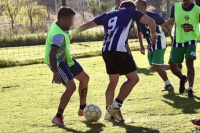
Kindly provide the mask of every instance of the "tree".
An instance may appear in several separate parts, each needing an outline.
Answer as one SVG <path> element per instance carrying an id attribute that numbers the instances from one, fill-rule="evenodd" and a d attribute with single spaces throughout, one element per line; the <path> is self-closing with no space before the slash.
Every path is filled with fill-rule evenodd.
<path id="1" fill-rule="evenodd" d="M 33 3 L 29 0 L 26 2 L 25 11 L 25 15 L 26 13 L 30 21 L 30 25 L 32 28 L 33 23 L 33 19 L 36 18 L 40 18 L 38 19 L 43 20 L 47 17 L 47 13 L 46 8 L 45 6 L 38 5 L 38 4 L 37 2 L 33 2 Z"/>
<path id="2" fill-rule="evenodd" d="M 147 3 L 150 3 L 148 4 L 154 7 L 156 12 L 161 13 L 162 11 L 162 4 L 163 0 L 147 0 Z"/>
<path id="3" fill-rule="evenodd" d="M 66 6 L 66 0 L 62 0 L 62 6 Z"/>
<path id="4" fill-rule="evenodd" d="M 200 5 L 200 0 L 196 0 L 196 3 L 199 7 Z"/>
<path id="5" fill-rule="evenodd" d="M 92 16 L 97 16 L 99 14 L 100 10 L 99 3 L 98 5 L 98 0 L 88 0 L 88 7 L 89 11 L 94 15 Z"/>
<path id="6" fill-rule="evenodd" d="M 2 6 L 3 4 L 4 12 L 3 12 L 6 16 L 10 17 L 10 20 L 12 29 L 14 28 L 14 24 L 15 20 L 19 13 L 20 9 L 22 6 L 24 2 L 23 0 L 1 0 Z"/>

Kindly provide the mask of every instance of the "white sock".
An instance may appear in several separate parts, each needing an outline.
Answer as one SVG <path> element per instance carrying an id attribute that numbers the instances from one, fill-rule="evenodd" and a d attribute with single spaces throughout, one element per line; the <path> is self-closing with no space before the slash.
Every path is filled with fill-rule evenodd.
<path id="1" fill-rule="evenodd" d="M 171 84 L 169 80 L 165 80 L 167 81 L 164 81 L 165 85 L 170 85 Z"/>
<path id="2" fill-rule="evenodd" d="M 123 105 L 115 101 L 113 103 L 113 107 L 115 108 L 119 108 Z"/>
<path id="3" fill-rule="evenodd" d="M 189 86 L 188 90 L 193 90 L 193 87 Z"/>

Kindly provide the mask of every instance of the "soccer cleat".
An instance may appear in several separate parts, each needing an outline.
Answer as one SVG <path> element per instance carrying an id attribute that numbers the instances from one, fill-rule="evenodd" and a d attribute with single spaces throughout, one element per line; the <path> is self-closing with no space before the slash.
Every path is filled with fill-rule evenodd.
<path id="1" fill-rule="evenodd" d="M 194 125 L 199 126 L 200 126 L 200 119 L 192 118 L 191 121 Z"/>
<path id="2" fill-rule="evenodd" d="M 112 120 L 112 116 L 107 110 L 106 113 L 104 117 L 104 120 L 108 120 L 108 121 Z"/>
<path id="3" fill-rule="evenodd" d="M 61 117 L 57 117 L 55 116 L 52 120 L 51 122 L 55 125 L 59 127 L 64 127 L 65 125 L 63 121 L 64 117 L 63 116 Z"/>
<path id="4" fill-rule="evenodd" d="M 84 116 L 83 111 L 83 109 L 79 109 L 78 112 L 78 116 Z"/>
<path id="5" fill-rule="evenodd" d="M 121 122 L 125 121 L 124 120 L 121 113 L 120 109 L 112 107 L 114 106 L 112 105 L 110 105 L 107 109 L 108 113 L 110 113 L 110 115 L 114 117 L 117 121 Z"/>
<path id="6" fill-rule="evenodd" d="M 185 84 L 187 81 L 187 77 L 184 75 L 183 75 L 180 81 L 179 93 L 181 94 L 185 92 Z"/>
<path id="7" fill-rule="evenodd" d="M 162 91 L 174 91 L 174 87 L 170 84 L 171 85 L 166 85 L 163 89 Z"/>
<path id="8" fill-rule="evenodd" d="M 188 97 L 189 98 L 193 98 L 194 96 L 193 90 L 189 90 L 187 91 Z"/>

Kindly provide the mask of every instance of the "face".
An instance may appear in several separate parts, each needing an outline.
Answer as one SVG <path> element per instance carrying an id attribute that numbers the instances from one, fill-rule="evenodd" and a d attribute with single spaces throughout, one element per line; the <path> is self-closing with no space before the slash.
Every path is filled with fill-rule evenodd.
<path id="1" fill-rule="evenodd" d="M 144 13 L 146 11 L 146 7 L 140 2 L 137 2 L 136 5 L 136 9 L 141 12 Z"/>
<path id="2" fill-rule="evenodd" d="M 69 28 L 73 26 L 74 22 L 74 16 L 68 16 L 70 17 L 62 18 L 61 17 L 62 24 L 63 22 L 63 27 L 67 30 L 71 29 Z"/>
<path id="3" fill-rule="evenodd" d="M 189 6 L 191 4 L 192 0 L 182 0 L 184 6 Z"/>

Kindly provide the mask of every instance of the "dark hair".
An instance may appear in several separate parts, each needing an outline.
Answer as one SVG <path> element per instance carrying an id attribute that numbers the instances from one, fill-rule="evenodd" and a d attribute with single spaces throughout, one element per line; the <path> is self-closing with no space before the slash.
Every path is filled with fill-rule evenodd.
<path id="1" fill-rule="evenodd" d="M 63 6 L 59 8 L 58 14 L 57 18 L 58 16 L 58 20 L 61 18 L 65 18 L 70 16 L 74 16 L 75 15 L 75 11 L 69 7 Z"/>
<path id="2" fill-rule="evenodd" d="M 136 9 L 136 7 L 134 3 L 135 2 L 129 1 L 123 1 L 120 6 L 120 8 L 131 8 Z"/>
<path id="3" fill-rule="evenodd" d="M 146 0 L 137 0 L 136 3 L 140 3 L 138 2 L 142 3 L 143 6 L 147 7 L 147 3 Z"/>

